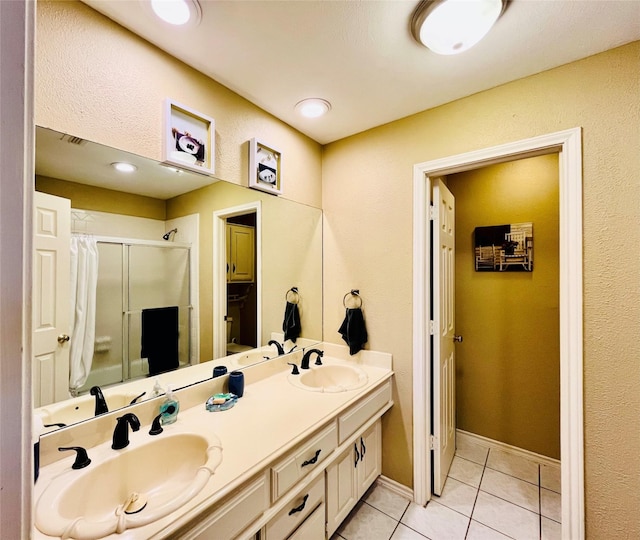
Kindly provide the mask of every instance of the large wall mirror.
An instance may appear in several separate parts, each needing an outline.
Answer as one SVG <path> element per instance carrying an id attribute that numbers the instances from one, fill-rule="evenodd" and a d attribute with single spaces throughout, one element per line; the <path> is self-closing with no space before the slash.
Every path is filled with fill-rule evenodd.
<path id="1" fill-rule="evenodd" d="M 322 213 L 320 209 L 157 162 L 38 126 L 36 130 L 36 183 L 34 289 L 34 404 L 45 423 L 67 425 L 93 417 L 96 398 L 94 387 L 99 387 L 111 411 L 152 395 L 156 379 L 176 389 L 212 377 L 212 365 L 226 364 L 229 369 L 240 369 L 279 354 L 275 345 L 268 345 L 274 333 L 282 333 L 287 302 L 296 302 L 300 321 L 299 339 L 282 343 L 285 351 L 322 340 Z M 75 303 L 91 282 L 95 281 L 95 318 L 77 317 L 86 310 Z M 52 269 L 57 260 L 70 259 L 69 265 L 86 264 L 70 272 L 75 284 Z M 55 305 L 70 314 L 68 326 L 55 327 Z M 128 174 L 115 170 L 114 163 L 130 163 L 136 169 Z M 49 243 L 54 235 L 63 247 L 58 255 Z M 78 352 L 66 357 L 74 341 Z"/>

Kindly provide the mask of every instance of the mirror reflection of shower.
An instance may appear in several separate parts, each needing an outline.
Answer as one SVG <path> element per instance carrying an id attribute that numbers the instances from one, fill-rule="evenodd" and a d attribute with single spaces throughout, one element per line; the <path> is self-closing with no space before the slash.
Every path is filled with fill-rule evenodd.
<path id="1" fill-rule="evenodd" d="M 164 234 L 162 238 L 166 241 L 169 241 L 172 233 L 175 235 L 178 231 L 178 228 L 174 228 Z M 175 237 L 174 235 L 174 239 L 175 241 Z"/>
<path id="2" fill-rule="evenodd" d="M 192 361 L 190 338 L 193 312 L 190 295 L 190 246 L 185 244 L 109 238 L 98 238 L 99 261 L 96 300 L 95 345 L 90 373 L 79 393 L 84 393 L 94 385 L 102 387 L 136 378 L 151 377 L 167 371 L 188 366 Z"/>

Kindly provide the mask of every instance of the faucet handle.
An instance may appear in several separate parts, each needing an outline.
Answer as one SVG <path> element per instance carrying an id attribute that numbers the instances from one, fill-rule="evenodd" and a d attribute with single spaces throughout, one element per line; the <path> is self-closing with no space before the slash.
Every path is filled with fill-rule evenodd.
<path id="1" fill-rule="evenodd" d="M 73 465 L 72 464 L 72 469 L 81 469 L 87 466 L 91 463 L 91 459 L 88 456 L 86 449 L 78 446 L 72 447 L 59 447 L 58 450 L 63 451 L 73 450 L 77 452 L 75 461 Z"/>
<path id="2" fill-rule="evenodd" d="M 293 368 L 291 374 L 294 375 L 298 375 L 300 374 L 298 368 L 298 367 L 295 363 L 291 363 L 287 362 L 288 365 L 293 366 Z"/>
<path id="3" fill-rule="evenodd" d="M 316 358 L 315 365 L 319 365 L 318 366 L 322 365 L 322 361 L 321 358 L 323 357 L 324 351 L 320 350 L 319 350 Z"/>

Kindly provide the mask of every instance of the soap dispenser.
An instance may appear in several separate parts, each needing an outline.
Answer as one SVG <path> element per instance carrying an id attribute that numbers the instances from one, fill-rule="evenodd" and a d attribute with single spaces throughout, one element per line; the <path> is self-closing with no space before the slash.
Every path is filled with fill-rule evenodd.
<path id="1" fill-rule="evenodd" d="M 177 417 L 179 410 L 179 403 L 173 393 L 171 386 L 168 386 L 166 396 L 159 409 L 159 412 L 162 416 L 162 424 L 166 425 L 174 423 L 177 419 Z"/>

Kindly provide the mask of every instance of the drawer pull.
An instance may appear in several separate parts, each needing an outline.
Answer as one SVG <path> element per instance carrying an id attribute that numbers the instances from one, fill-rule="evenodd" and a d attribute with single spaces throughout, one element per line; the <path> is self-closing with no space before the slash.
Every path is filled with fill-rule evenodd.
<path id="1" fill-rule="evenodd" d="M 310 459 L 303 462 L 301 466 L 302 467 L 315 464 L 317 461 L 321 451 L 321 449 L 318 449 L 316 452 L 314 457 Z"/>
<path id="2" fill-rule="evenodd" d="M 357 467 L 358 462 L 360 459 L 360 455 L 358 451 L 357 443 L 354 443 L 355 457 L 354 467 Z"/>
<path id="3" fill-rule="evenodd" d="M 364 456 L 366 452 L 366 448 L 362 436 L 360 441 L 361 443 L 361 457 L 365 457 Z"/>
<path id="4" fill-rule="evenodd" d="M 304 496 L 303 501 L 300 506 L 294 508 L 290 510 L 288 515 L 290 516 L 298 512 L 302 511 L 305 507 L 309 495 L 308 494 Z"/>

